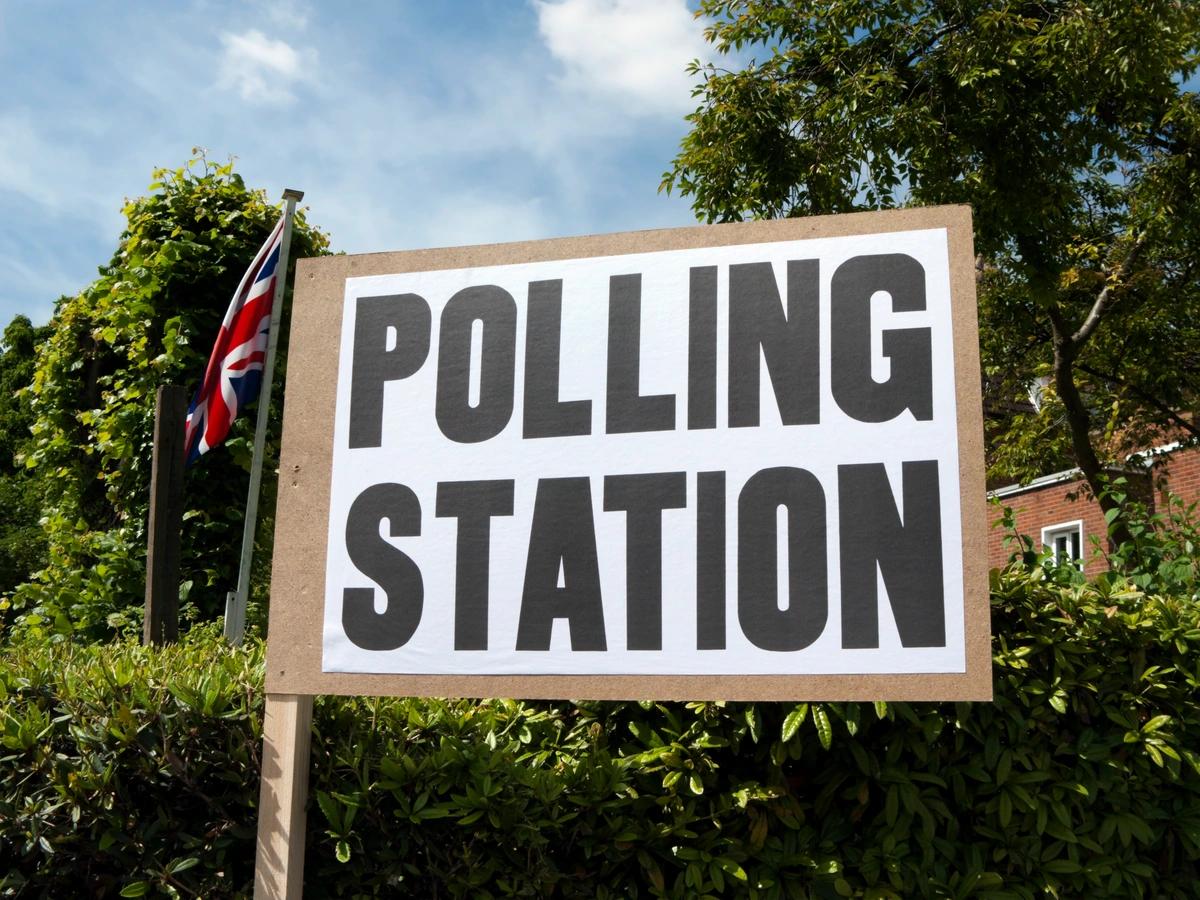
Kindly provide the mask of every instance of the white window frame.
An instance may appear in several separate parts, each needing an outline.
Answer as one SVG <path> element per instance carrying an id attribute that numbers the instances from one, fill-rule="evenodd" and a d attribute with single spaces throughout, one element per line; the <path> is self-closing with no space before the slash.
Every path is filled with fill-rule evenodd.
<path id="1" fill-rule="evenodd" d="M 1055 542 L 1059 538 L 1078 533 L 1078 556 L 1069 560 L 1069 561 L 1083 567 L 1084 547 L 1084 526 L 1082 518 L 1043 527 L 1041 531 L 1041 538 L 1043 547 L 1051 551 L 1057 564 L 1061 565 L 1065 562 L 1061 558 Z"/>

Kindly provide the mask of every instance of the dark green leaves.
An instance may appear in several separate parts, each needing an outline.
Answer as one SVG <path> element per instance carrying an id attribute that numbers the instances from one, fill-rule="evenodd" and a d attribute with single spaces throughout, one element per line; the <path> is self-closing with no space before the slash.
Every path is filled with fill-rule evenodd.
<path id="1" fill-rule="evenodd" d="M 321 697 L 315 704 L 305 896 L 494 897 L 980 897 L 1187 897 L 1200 879 L 1200 713 L 1197 706 L 1200 613 L 1192 601 L 1146 595 L 1127 585 L 1065 585 L 1014 568 L 994 577 L 995 703 L 854 704 L 582 703 Z M 241 897 L 251 886 L 261 738 L 261 647 L 229 650 L 212 634 L 164 651 L 121 645 L 68 648 L 16 647 L 0 670 L 0 860 L 2 892 L 73 897 L 83 871 L 99 892 Z"/>

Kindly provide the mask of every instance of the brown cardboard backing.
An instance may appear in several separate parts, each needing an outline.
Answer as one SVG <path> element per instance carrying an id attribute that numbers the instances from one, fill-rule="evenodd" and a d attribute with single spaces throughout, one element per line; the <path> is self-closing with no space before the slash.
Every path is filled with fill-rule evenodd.
<path id="1" fill-rule="evenodd" d="M 631 232 L 525 242 L 307 259 L 298 261 L 292 318 L 268 636 L 266 688 L 269 693 L 561 699 L 868 700 L 991 700 L 992 694 L 983 441 L 971 212 L 964 205 Z M 682 676 L 542 675 L 515 676 L 389 675 L 321 672 L 321 659 L 325 571 L 335 400 L 345 280 L 352 277 L 730 245 L 892 232 L 945 227 L 948 232 L 959 438 L 967 672 L 960 674 Z"/>

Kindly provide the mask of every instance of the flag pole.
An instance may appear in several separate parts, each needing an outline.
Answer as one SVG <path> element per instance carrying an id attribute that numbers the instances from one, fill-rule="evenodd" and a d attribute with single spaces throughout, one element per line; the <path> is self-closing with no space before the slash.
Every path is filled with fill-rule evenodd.
<path id="1" fill-rule="evenodd" d="M 280 253 L 272 303 L 267 347 L 259 396 L 250 481 L 246 506 L 239 572 L 236 590 L 227 594 L 224 628 L 224 637 L 234 646 L 240 645 L 243 639 L 250 580 L 250 568 L 253 553 L 266 433 L 268 421 L 275 359 L 287 278 L 288 258 L 296 203 L 304 196 L 302 191 L 285 189 L 283 196 L 286 202 L 284 227 L 281 238 Z"/>

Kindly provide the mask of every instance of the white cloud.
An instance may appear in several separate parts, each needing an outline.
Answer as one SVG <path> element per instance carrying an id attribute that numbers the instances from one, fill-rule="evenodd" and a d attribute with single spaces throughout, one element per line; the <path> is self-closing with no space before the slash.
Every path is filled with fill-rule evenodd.
<path id="1" fill-rule="evenodd" d="M 196 0 L 127 28 L 95 12 L 86 52 L 73 52 L 74 68 L 60 69 L 43 52 L 9 63 L 0 53 L 0 71 L 31 86 L 20 102 L 0 103 L 0 238 L 0 271 L 8 276 L 0 298 L 0 325 L 20 308 L 43 320 L 54 297 L 76 291 L 95 277 L 95 266 L 109 258 L 122 227 L 121 198 L 143 195 L 153 166 L 178 167 L 198 144 L 216 161 L 235 154 L 242 177 L 275 200 L 284 186 L 305 189 L 312 221 L 331 232 L 336 249 L 357 252 L 501 241 L 685 224 L 693 220 L 684 199 L 656 194 L 657 182 L 685 127 L 675 99 L 689 94 L 681 68 L 694 52 L 652 21 L 644 5 L 527 0 L 515 9 L 477 0 L 462 7 L 478 13 L 479 27 L 449 27 L 466 15 L 429 3 L 429 16 L 382 20 L 379 15 L 339 15 L 301 0 L 288 28 L 269 17 L 294 0 Z M 564 12 L 578 14 L 571 28 L 602 28 L 588 40 L 624 48 L 582 49 L 576 65 L 567 65 L 571 29 L 554 31 Z M 630 59 L 643 52 L 617 32 L 631 27 L 666 74 L 638 80 Z M 47 15 L 37 5 L 24 7 L 29 34 L 47 35 Z M 140 49 L 118 73 L 100 62 L 128 44 Z M 676 25 L 690 22 L 682 6 L 657 4 Z M 597 58 L 611 59 L 616 75 L 604 82 Z M 413 45 L 401 59 L 393 50 L 403 37 Z M 677 50 L 677 62 L 661 63 L 665 47 Z M 303 99 L 303 115 L 285 104 L 292 97 Z M 595 10 L 621 16 L 606 25 Z M 552 54 L 546 27 L 559 36 Z"/>
<path id="2" fill-rule="evenodd" d="M 299 51 L 284 41 L 272 39 L 257 30 L 252 29 L 240 34 L 222 33 L 221 40 L 224 50 L 221 61 L 219 83 L 221 87 L 237 90 L 244 100 L 257 103 L 288 102 L 294 99 L 291 90 L 292 84 L 309 78 L 315 58 L 314 51 Z"/>
<path id="3" fill-rule="evenodd" d="M 310 14 L 310 9 L 307 3 L 297 0 L 257 0 L 256 7 L 276 26 L 302 30 L 307 26 Z"/>
<path id="4" fill-rule="evenodd" d="M 685 71 L 688 62 L 705 54 L 702 26 L 689 11 L 684 0 L 535 0 L 540 34 L 551 54 L 565 66 L 567 86 L 633 106 L 631 111 L 653 114 L 678 114 L 688 107 L 693 80 Z"/>

